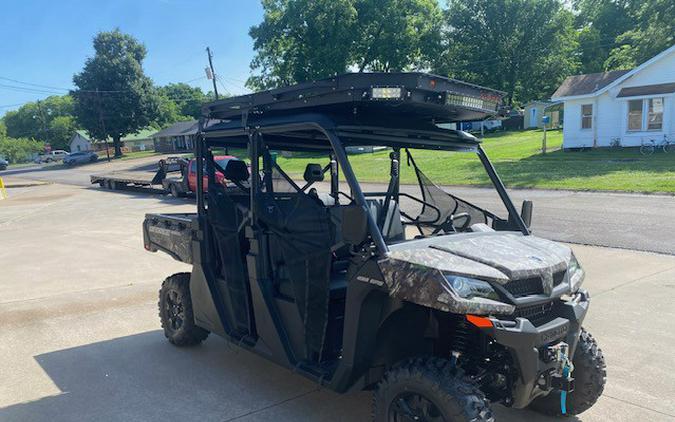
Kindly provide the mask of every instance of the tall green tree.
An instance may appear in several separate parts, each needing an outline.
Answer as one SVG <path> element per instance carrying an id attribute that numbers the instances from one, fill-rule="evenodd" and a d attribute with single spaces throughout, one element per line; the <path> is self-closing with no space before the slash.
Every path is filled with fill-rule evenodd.
<path id="1" fill-rule="evenodd" d="M 246 82 L 252 89 L 262 89 L 328 77 L 348 70 L 365 71 L 396 71 L 427 68 L 440 50 L 440 35 L 443 22 L 441 10 L 436 0 L 263 0 L 264 18 L 262 23 L 251 28 L 250 34 L 254 41 L 255 56 L 251 64 L 254 75 Z"/>
<path id="2" fill-rule="evenodd" d="M 145 46 L 130 35 L 122 33 L 117 29 L 110 32 L 100 32 L 94 37 L 93 44 L 95 52 L 94 56 L 86 60 L 83 70 L 72 78 L 77 89 L 70 93 L 74 98 L 75 115 L 80 126 L 85 129 L 96 139 L 113 138 L 115 156 L 121 156 L 121 137 L 133 133 L 147 126 L 158 118 L 160 101 L 151 80 L 143 73 L 142 62 L 147 54 Z"/>
<path id="3" fill-rule="evenodd" d="M 428 68 L 430 64 L 441 51 L 441 32 L 443 20 L 442 12 L 436 0 L 359 0 L 354 3 L 357 13 L 356 27 L 351 63 L 361 71 L 367 70 L 378 71 L 402 71 L 412 69 Z"/>
<path id="4" fill-rule="evenodd" d="M 256 55 L 251 64 L 251 68 L 256 74 L 248 79 L 247 85 L 253 89 L 265 89 L 329 76 L 346 71 L 349 61 L 354 38 L 354 28 L 357 16 L 354 0 L 262 0 L 264 15 L 263 22 L 251 28 L 249 34 L 253 38 Z"/>
<path id="5" fill-rule="evenodd" d="M 635 24 L 634 15 L 636 1 L 632 0 L 574 0 L 572 4 L 576 15 L 576 26 L 579 30 L 579 53 L 581 65 L 579 71 L 583 73 L 594 73 L 606 70 L 605 63 L 612 49 L 618 46 L 617 37 L 623 33 L 633 28 Z"/>
<path id="6" fill-rule="evenodd" d="M 66 149 L 75 129 L 77 129 L 73 116 L 73 98 L 69 95 L 51 96 L 43 100 L 26 103 L 17 110 L 6 113 L 3 119 L 5 123 L 8 136 L 14 138 L 33 138 L 50 144 L 54 149 Z"/>
<path id="7" fill-rule="evenodd" d="M 213 96 L 206 95 L 199 87 L 193 87 L 185 83 L 172 83 L 158 88 L 159 93 L 176 104 L 178 113 L 182 116 L 187 116 L 196 119 L 200 118 L 202 105 L 207 102 L 213 100 Z"/>
<path id="8" fill-rule="evenodd" d="M 574 52 L 577 48 L 577 34 L 573 28 L 573 17 L 560 0 L 449 0 L 446 14 L 445 51 L 433 67 L 436 72 L 508 92 L 507 100 L 521 103 L 531 99 L 548 97 L 564 78 L 577 70 L 579 64 Z"/>
<path id="9" fill-rule="evenodd" d="M 617 37 L 618 46 L 611 50 L 605 64 L 605 69 L 623 69 L 635 67 L 675 44 L 675 3 L 671 0 L 644 0 L 636 5 L 633 14 L 634 26 Z"/>

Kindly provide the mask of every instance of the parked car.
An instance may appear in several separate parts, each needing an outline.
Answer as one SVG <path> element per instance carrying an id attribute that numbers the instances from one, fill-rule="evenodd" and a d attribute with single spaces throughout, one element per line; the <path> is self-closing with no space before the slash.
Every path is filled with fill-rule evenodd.
<path id="1" fill-rule="evenodd" d="M 6 170 L 8 166 L 8 161 L 1 157 L 0 158 L 0 170 Z"/>
<path id="2" fill-rule="evenodd" d="M 94 162 L 98 160 L 98 155 L 93 152 L 89 151 L 84 151 L 82 152 L 78 152 L 72 153 L 66 156 L 63 160 L 64 165 L 68 166 L 72 166 L 78 164 L 89 163 Z"/>
<path id="3" fill-rule="evenodd" d="M 34 160 L 37 164 L 61 161 L 70 154 L 63 150 L 54 150 L 50 152 L 39 156 Z"/>

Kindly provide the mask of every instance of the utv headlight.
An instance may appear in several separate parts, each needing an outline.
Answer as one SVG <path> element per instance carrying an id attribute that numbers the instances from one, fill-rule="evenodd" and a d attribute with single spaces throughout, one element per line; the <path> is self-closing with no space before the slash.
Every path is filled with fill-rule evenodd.
<path id="1" fill-rule="evenodd" d="M 450 275 L 446 275 L 445 278 L 459 297 L 466 299 L 471 299 L 476 297 L 485 298 L 498 301 L 499 297 L 497 293 L 490 284 L 484 281 L 460 276 Z"/>
<path id="2" fill-rule="evenodd" d="M 576 292 L 581 285 L 585 277 L 585 272 L 582 268 L 575 256 L 572 254 L 567 270 L 568 274 L 571 292 Z"/>

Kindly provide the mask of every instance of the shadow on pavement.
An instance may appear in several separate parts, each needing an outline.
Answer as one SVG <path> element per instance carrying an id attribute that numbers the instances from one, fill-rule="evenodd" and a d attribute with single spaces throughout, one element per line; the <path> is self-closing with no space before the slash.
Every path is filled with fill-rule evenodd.
<path id="1" fill-rule="evenodd" d="M 201 346 L 181 349 L 168 344 L 159 330 L 139 334 L 38 355 L 35 359 L 59 390 L 60 394 L 10 406 L 0 409 L 0 421 L 55 421 L 128 420 L 157 421 L 164 420 L 243 421 L 272 420 L 276 422 L 300 420 L 325 421 L 370 421 L 371 393 L 365 392 L 341 395 L 322 389 L 304 378 L 246 351 L 235 348 L 219 338 L 211 337 Z M 546 420 L 531 412 L 513 411 L 497 406 L 495 410 L 499 421 L 517 421 L 527 418 L 533 421 Z"/>

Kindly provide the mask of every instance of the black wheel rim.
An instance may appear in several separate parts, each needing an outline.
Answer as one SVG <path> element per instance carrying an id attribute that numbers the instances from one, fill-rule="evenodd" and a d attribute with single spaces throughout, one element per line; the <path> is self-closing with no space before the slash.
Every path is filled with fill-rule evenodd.
<path id="1" fill-rule="evenodd" d="M 418 393 L 406 392 L 398 395 L 390 404 L 388 418 L 389 422 L 441 422 L 445 421 L 438 407 L 428 398 Z"/>
<path id="2" fill-rule="evenodd" d="M 183 324 L 184 318 L 184 310 L 182 302 L 181 297 L 175 290 L 169 290 L 166 295 L 165 308 L 165 312 L 169 326 L 171 330 L 175 331 L 181 328 Z"/>

